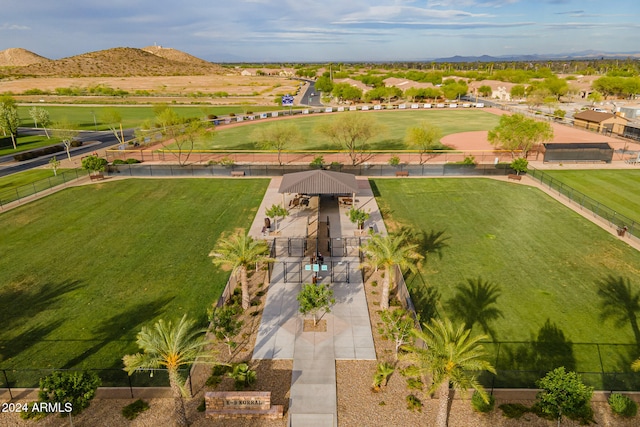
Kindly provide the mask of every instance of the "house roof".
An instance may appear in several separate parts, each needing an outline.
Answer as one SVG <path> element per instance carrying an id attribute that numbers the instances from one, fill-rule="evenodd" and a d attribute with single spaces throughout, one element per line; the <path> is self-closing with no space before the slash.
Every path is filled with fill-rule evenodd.
<path id="1" fill-rule="evenodd" d="M 582 120 L 590 122 L 599 123 L 604 122 L 604 121 L 614 117 L 614 114 L 610 113 L 606 113 L 589 110 L 580 112 L 574 115 L 574 119 Z"/>
<path id="2" fill-rule="evenodd" d="M 319 169 L 310 171 L 291 173 L 283 175 L 282 181 L 278 191 L 280 193 L 324 194 L 346 194 L 358 192 L 358 185 L 354 175 Z"/>

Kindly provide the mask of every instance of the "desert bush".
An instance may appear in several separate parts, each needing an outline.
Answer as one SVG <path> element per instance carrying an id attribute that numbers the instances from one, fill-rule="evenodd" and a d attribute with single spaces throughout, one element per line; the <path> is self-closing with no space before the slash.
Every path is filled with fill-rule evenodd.
<path id="1" fill-rule="evenodd" d="M 415 395 L 411 394 L 406 396 L 407 405 L 407 409 L 408 409 L 413 412 L 422 412 L 422 407 L 423 405 L 421 401 Z"/>
<path id="2" fill-rule="evenodd" d="M 493 410 L 495 405 L 495 399 L 492 394 L 488 396 L 490 402 L 485 402 L 481 395 L 476 391 L 474 391 L 471 401 L 472 406 L 474 410 L 478 412 L 485 413 L 489 412 Z"/>
<path id="3" fill-rule="evenodd" d="M 634 417 L 637 413 L 638 406 L 636 402 L 631 399 L 627 396 L 617 393 L 612 393 L 608 400 L 609 405 L 613 413 L 620 416 L 629 418 Z"/>

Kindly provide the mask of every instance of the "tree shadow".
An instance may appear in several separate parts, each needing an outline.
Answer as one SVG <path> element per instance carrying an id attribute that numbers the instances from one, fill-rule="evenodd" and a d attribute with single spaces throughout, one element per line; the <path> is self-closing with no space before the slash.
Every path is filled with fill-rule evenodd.
<path id="1" fill-rule="evenodd" d="M 115 341 L 123 341 L 130 342 L 134 340 L 133 336 L 139 331 L 141 327 L 164 312 L 166 307 L 175 297 L 165 297 L 154 301 L 137 304 L 120 313 L 115 315 L 110 318 L 103 321 L 93 330 L 92 334 L 94 337 L 95 344 L 87 348 L 66 362 L 61 368 L 66 369 L 74 368 L 81 364 L 87 358 L 95 354 L 106 346 Z M 105 369 L 117 369 L 123 367 L 119 358 L 112 361 L 110 366 L 104 366 Z"/>
<path id="2" fill-rule="evenodd" d="M 36 284 L 32 278 L 27 277 L 14 282 L 2 288 L 0 292 L 0 313 L 2 313 L 3 323 L 3 330 L 9 331 L 27 322 L 39 313 L 46 310 L 55 310 L 59 305 L 60 301 L 64 299 L 65 295 L 80 288 L 82 283 L 78 280 L 66 280 L 59 283 L 50 283 Z"/>
<path id="3" fill-rule="evenodd" d="M 43 325 L 39 325 L 25 332 L 7 340 L 0 340 L 0 361 L 4 364 L 13 364 L 12 359 L 33 346 L 47 339 L 45 338 L 63 324 L 63 319 L 59 319 L 54 322 Z"/>
<path id="4" fill-rule="evenodd" d="M 563 331 L 548 318 L 536 335 L 532 337 L 531 341 L 513 345 L 502 344 L 498 362 L 500 381 L 511 387 L 535 387 L 535 382 L 548 372 L 558 367 L 564 366 L 569 371 L 574 371 L 576 367 L 576 360 L 573 350 L 573 343 L 567 339 Z"/>
<path id="5" fill-rule="evenodd" d="M 440 309 L 439 311 L 441 295 L 438 290 L 434 287 L 424 284 L 424 286 L 413 287 L 411 294 L 412 299 L 415 309 L 420 321 L 428 321 L 431 319 L 440 317 Z"/>
<path id="6" fill-rule="evenodd" d="M 409 242 L 418 245 L 418 252 L 424 255 L 427 262 L 429 255 L 437 255 L 439 259 L 442 259 L 444 249 L 450 246 L 447 243 L 451 236 L 445 236 L 446 231 L 444 230 L 438 231 L 432 230 L 428 232 L 422 230 L 418 231 L 408 226 L 402 226 L 396 234 L 405 234 Z"/>
<path id="7" fill-rule="evenodd" d="M 501 294 L 500 286 L 494 284 L 479 277 L 476 279 L 467 279 L 467 283 L 458 284 L 456 294 L 446 304 L 447 310 L 453 318 L 464 323 L 467 329 L 472 329 L 477 324 L 494 340 L 496 340 L 496 333 L 490 323 L 500 318 L 504 317 L 502 311 L 497 308 L 497 301 Z"/>
<path id="8" fill-rule="evenodd" d="M 598 295 L 600 298 L 600 317 L 603 322 L 609 319 L 613 319 L 615 327 L 620 328 L 630 325 L 634 335 L 636 345 L 640 347 L 640 328 L 638 325 L 638 314 L 640 314 L 640 292 L 632 287 L 629 278 L 609 276 L 605 279 L 597 282 L 598 288 Z"/>

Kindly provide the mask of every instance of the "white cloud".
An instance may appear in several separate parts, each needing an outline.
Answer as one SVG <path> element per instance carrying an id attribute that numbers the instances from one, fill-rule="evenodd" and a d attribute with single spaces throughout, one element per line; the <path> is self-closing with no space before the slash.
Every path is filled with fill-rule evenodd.
<path id="1" fill-rule="evenodd" d="M 4 24 L 0 24 L 0 31 L 11 31 L 20 30 L 18 31 L 30 30 L 31 28 L 27 26 L 15 24 L 2 23 Z"/>

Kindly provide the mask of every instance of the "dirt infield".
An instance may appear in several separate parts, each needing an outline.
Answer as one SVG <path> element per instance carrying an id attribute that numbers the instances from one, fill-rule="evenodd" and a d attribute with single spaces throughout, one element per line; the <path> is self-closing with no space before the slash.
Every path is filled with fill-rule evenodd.
<path id="1" fill-rule="evenodd" d="M 623 141 L 619 139 L 607 136 L 593 132 L 556 123 L 551 123 L 554 133 L 553 143 L 605 142 L 610 144 L 612 148 L 617 149 L 630 148 L 630 145 L 634 145 L 636 149 L 640 149 L 640 145 L 633 143 Z M 494 148 L 487 140 L 488 131 L 476 131 L 451 134 L 442 138 L 441 142 L 446 145 L 454 148 L 458 150 L 491 150 Z M 483 111 L 498 115 L 508 114 L 508 112 L 494 108 L 488 108 Z"/>

